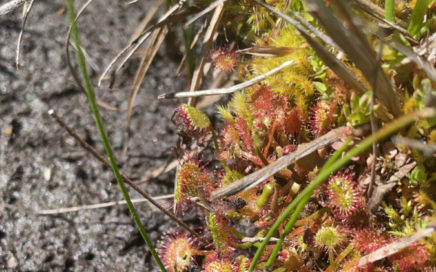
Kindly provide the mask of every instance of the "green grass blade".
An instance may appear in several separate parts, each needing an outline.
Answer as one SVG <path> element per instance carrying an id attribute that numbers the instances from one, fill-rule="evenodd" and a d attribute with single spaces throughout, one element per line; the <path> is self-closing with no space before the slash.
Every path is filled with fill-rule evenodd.
<path id="1" fill-rule="evenodd" d="M 320 173 L 324 171 L 328 171 L 328 170 L 333 163 L 339 159 L 339 158 L 349 145 L 352 139 L 350 138 L 352 137 L 348 137 L 345 142 L 341 145 L 339 149 L 336 150 L 330 158 L 324 165 L 322 169 L 321 168 Z"/>
<path id="2" fill-rule="evenodd" d="M 94 93 L 87 71 L 85 60 L 83 53 L 80 49 L 80 43 L 78 31 L 75 21 L 75 14 L 72 0 L 66 0 L 69 20 L 72 25 L 71 29 L 71 33 L 75 46 L 78 65 L 81 73 L 84 85 L 95 121 L 102 141 L 116 179 L 123 195 L 133 219 L 140 233 L 161 270 L 166 272 L 166 270 L 142 225 L 130 198 L 120 174 L 110 145 L 104 130 L 103 124 L 98 110 Z"/>
<path id="3" fill-rule="evenodd" d="M 295 210 L 291 216 L 289 221 L 286 226 L 285 231 L 292 229 L 293 225 L 294 225 L 298 218 L 298 216 L 301 211 L 310 199 L 313 192 L 310 192 L 305 194 L 299 202 L 295 202 L 298 203 L 298 204 Z M 274 262 L 283 242 L 286 235 L 282 235 L 277 243 L 270 256 L 267 262 L 267 267 L 270 267 L 273 263 Z"/>
<path id="4" fill-rule="evenodd" d="M 385 0 L 385 19 L 388 21 L 394 22 L 395 20 L 395 0 Z"/>
<path id="5" fill-rule="evenodd" d="M 436 116 L 436 109 L 428 108 L 405 115 L 393 121 L 357 145 L 342 157 L 333 163 L 331 163 L 328 169 L 322 170 L 315 179 L 315 180 L 308 185 L 289 205 L 269 230 L 261 244 L 258 248 L 253 258 L 249 268 L 250 272 L 253 270 L 265 247 L 278 228 L 286 219 L 298 204 L 312 194 L 313 191 L 332 174 L 344 166 L 354 157 L 360 154 L 370 147 L 371 147 L 373 142 L 378 142 L 382 140 L 410 123 L 420 118 L 427 118 Z M 293 221 L 289 221 L 281 238 L 282 240 L 288 234 L 293 225 Z"/>
<path id="6" fill-rule="evenodd" d="M 423 20 L 428 8 L 429 4 L 429 0 L 417 0 L 417 1 L 413 10 L 411 18 L 409 22 L 408 29 L 409 33 L 413 36 L 419 31 L 423 24 Z"/>
<path id="7" fill-rule="evenodd" d="M 186 59 L 187 77 L 188 80 L 191 81 L 195 70 L 195 64 L 196 66 L 195 57 L 195 53 L 193 49 L 191 49 L 191 45 L 194 39 L 195 35 L 195 30 L 194 25 L 190 25 L 187 29 L 183 29 L 183 40 L 185 48 Z M 191 7 L 195 4 L 193 0 L 189 0 L 188 2 L 188 6 Z M 188 17 L 188 19 L 190 18 L 192 17 Z"/>

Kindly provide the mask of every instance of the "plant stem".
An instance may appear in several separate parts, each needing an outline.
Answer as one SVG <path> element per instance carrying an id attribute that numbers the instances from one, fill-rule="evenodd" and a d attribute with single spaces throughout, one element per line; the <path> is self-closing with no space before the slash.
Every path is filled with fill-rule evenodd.
<path id="1" fill-rule="evenodd" d="M 193 50 L 191 48 L 191 44 L 194 39 L 195 35 L 195 30 L 194 25 L 190 25 L 187 29 L 182 30 L 184 46 L 185 46 L 186 62 L 186 68 L 187 77 L 188 81 L 191 81 L 195 70 L 195 54 Z M 195 4 L 193 0 L 188 0 L 188 6 L 191 7 Z M 191 16 L 187 18 L 191 18 Z"/>
<path id="2" fill-rule="evenodd" d="M 423 21 L 428 8 L 429 0 L 417 0 L 412 12 L 412 15 L 409 21 L 408 28 L 409 33 L 413 36 L 418 33 L 423 24 Z"/>
<path id="3" fill-rule="evenodd" d="M 98 110 L 95 97 L 86 68 L 85 59 L 83 53 L 80 49 L 81 49 L 78 31 L 75 21 L 75 14 L 72 0 L 66 0 L 69 19 L 72 26 L 71 30 L 72 38 L 75 44 L 75 49 L 79 68 L 82 75 L 82 78 L 84 85 L 95 121 L 107 155 L 114 174 L 133 219 L 140 233 L 161 270 L 162 271 L 166 271 L 166 270 L 142 225 L 130 198 L 120 174 L 110 145 L 104 130 L 103 124 Z"/>
<path id="4" fill-rule="evenodd" d="M 279 218 L 275 222 L 266 235 L 264 240 L 258 248 L 254 256 L 250 265 L 249 271 L 253 271 L 256 264 L 269 240 L 273 235 L 281 224 L 282 224 L 297 205 L 297 203 L 308 201 L 314 190 L 320 185 L 332 174 L 348 163 L 353 157 L 357 156 L 371 146 L 374 141 L 380 141 L 405 126 L 419 118 L 427 118 L 436 116 L 436 109 L 426 108 L 421 110 L 402 116 L 387 125 L 357 145 L 344 156 L 333 163 L 329 162 L 326 163 L 329 168 L 323 168 L 313 182 L 312 182 L 291 202 Z M 291 219 L 287 224 L 283 233 L 273 252 L 277 252 L 281 245 L 284 239 L 289 233 L 295 222 L 292 218 L 297 217 L 299 212 L 296 210 Z M 272 259 L 273 255 L 269 258 Z"/>
<path id="5" fill-rule="evenodd" d="M 395 20 L 395 0 L 385 0 L 385 19 L 388 21 L 394 22 Z"/>

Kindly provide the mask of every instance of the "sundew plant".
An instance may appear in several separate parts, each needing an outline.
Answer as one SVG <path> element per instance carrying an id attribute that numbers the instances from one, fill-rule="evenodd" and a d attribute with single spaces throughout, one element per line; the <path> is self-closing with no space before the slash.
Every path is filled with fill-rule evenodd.
<path id="1" fill-rule="evenodd" d="M 436 5 L 434 0 L 356 0 L 350 1 L 322 0 L 220 0 L 166 2 L 166 12 L 155 25 L 148 27 L 120 55 L 133 53 L 145 40 L 150 39 L 143 63 L 150 63 L 160 45 L 170 33 L 180 34 L 184 48 L 183 61 L 189 85 L 186 89 L 160 95 L 159 99 L 177 99 L 181 104 L 174 110 L 173 121 L 180 134 L 180 143 L 175 147 L 178 163 L 174 189 L 174 211 L 181 222 L 186 211 L 194 211 L 199 215 L 194 227 L 183 225 L 161 237 L 156 249 L 144 230 L 130 202 L 129 208 L 160 269 L 170 271 L 430 271 L 436 270 L 436 171 L 436 101 L 436 45 Z M 215 116 L 209 116 L 196 107 L 200 99 L 218 95 L 222 97 L 215 105 Z M 74 14 L 70 5 L 73 38 L 82 74 L 86 75 L 85 63 L 80 62 L 81 57 Z M 209 89 L 210 78 L 215 78 L 217 74 L 228 77 L 228 87 Z M 129 198 L 113 157 L 109 155 L 114 172 L 128 202 Z M 134 85 L 139 86 L 148 66 L 140 66 Z M 92 91 L 84 76 L 85 85 L 93 105 Z M 102 77 L 117 71 L 111 64 Z M 138 91 L 134 86 L 131 93 L 131 104 Z M 96 117 L 104 141 L 104 130 Z M 98 111 L 94 104 L 93 113 L 98 117 Z M 105 150 L 111 154 L 108 143 Z"/>

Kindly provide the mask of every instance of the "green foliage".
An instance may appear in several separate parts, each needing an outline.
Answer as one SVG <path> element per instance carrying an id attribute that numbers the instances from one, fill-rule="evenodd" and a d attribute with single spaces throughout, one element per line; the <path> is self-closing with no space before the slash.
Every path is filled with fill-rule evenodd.
<path id="1" fill-rule="evenodd" d="M 351 95 L 350 104 L 344 107 L 344 114 L 348 122 L 353 126 L 357 126 L 363 124 L 368 123 L 370 118 L 370 110 L 369 110 L 372 97 L 372 93 L 363 94 L 359 97 L 354 91 Z"/>
<path id="2" fill-rule="evenodd" d="M 268 183 L 268 184 L 264 186 L 262 193 L 258 198 L 256 202 L 257 206 L 262 208 L 263 207 L 266 205 L 269 198 L 273 192 L 274 188 L 274 184 L 270 183 Z"/>
<path id="3" fill-rule="evenodd" d="M 415 167 L 409 175 L 409 184 L 413 186 L 417 186 L 422 184 L 426 184 L 428 175 L 426 169 L 423 165 L 420 164 Z"/>
<path id="4" fill-rule="evenodd" d="M 341 242 L 342 238 L 340 233 L 336 228 L 332 227 L 322 227 L 322 228 L 318 230 L 315 236 L 315 240 L 318 245 L 322 247 L 327 247 L 325 248 L 331 249 L 338 245 Z"/>
<path id="5" fill-rule="evenodd" d="M 385 18 L 386 20 L 394 22 L 395 20 L 395 0 L 385 0 Z"/>
<path id="6" fill-rule="evenodd" d="M 424 17 L 428 9 L 429 5 L 431 1 L 427 0 L 417 0 L 415 5 L 413 9 L 412 15 L 408 25 L 408 30 L 409 32 L 412 36 L 417 34 L 422 27 L 424 23 Z"/>

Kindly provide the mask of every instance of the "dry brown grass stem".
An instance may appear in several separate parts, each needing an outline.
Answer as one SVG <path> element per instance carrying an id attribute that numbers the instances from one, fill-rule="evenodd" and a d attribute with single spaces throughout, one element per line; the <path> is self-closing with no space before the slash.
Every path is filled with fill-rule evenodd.
<path id="1" fill-rule="evenodd" d="M 63 208 L 52 209 L 38 210 L 36 213 L 40 215 L 51 215 L 65 213 L 80 211 L 84 210 L 97 209 L 115 206 L 121 205 L 125 205 L 127 201 L 121 200 L 120 201 L 116 201 L 94 204 L 78 206 Z M 154 200 L 160 200 L 173 198 L 173 194 L 168 194 L 170 195 L 165 195 L 161 196 L 153 197 Z M 139 203 L 146 202 L 149 200 L 142 198 L 138 199 L 131 199 L 132 203 Z"/>
<path id="2" fill-rule="evenodd" d="M 215 33 L 217 32 L 220 21 L 224 12 L 224 3 L 221 3 L 216 7 L 209 24 L 204 37 L 203 42 L 204 47 L 202 51 L 202 56 L 201 60 L 199 64 L 196 68 L 193 74 L 190 87 L 190 91 L 192 92 L 196 90 L 200 87 L 201 80 L 203 75 L 203 69 L 207 59 L 209 55 L 210 49 L 212 48 L 213 42 L 215 38 Z M 191 96 L 188 100 L 188 104 L 195 107 L 196 102 L 196 98 Z"/>
<path id="3" fill-rule="evenodd" d="M 295 62 L 291 60 L 292 61 L 287 61 L 278 66 L 264 74 L 258 76 L 252 79 L 247 81 L 227 88 L 223 88 L 204 90 L 200 90 L 193 92 L 194 91 L 170 93 L 159 95 L 158 98 L 159 99 L 181 98 L 192 97 L 206 96 L 215 95 L 229 94 L 248 87 L 253 85 L 263 80 L 267 77 L 276 73 L 286 67 L 291 65 Z"/>
<path id="4" fill-rule="evenodd" d="M 7 2 L 0 6 L 0 16 L 7 14 L 13 11 L 21 6 L 27 1 L 30 1 L 28 0 L 14 0 Z"/>
<path id="5" fill-rule="evenodd" d="M 27 21 L 28 15 L 29 15 L 34 3 L 34 0 L 30 0 L 24 7 L 24 15 L 22 24 L 18 39 L 17 43 L 16 52 L 16 69 L 20 68 L 19 67 L 20 51 L 20 49 L 22 38 L 24 31 L 25 25 Z"/>

